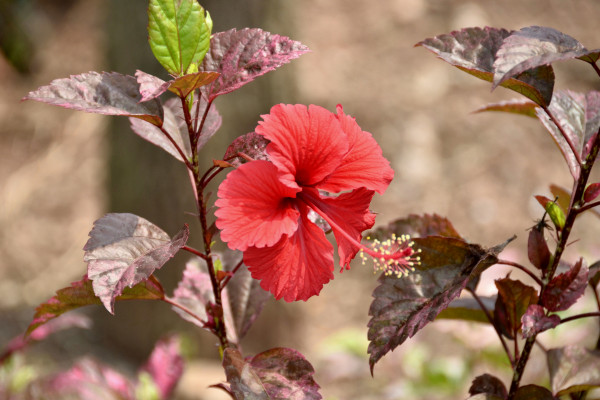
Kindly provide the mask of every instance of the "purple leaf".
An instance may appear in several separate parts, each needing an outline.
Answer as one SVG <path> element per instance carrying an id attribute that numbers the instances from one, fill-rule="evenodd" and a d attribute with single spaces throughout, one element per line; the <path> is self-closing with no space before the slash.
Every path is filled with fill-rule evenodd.
<path id="1" fill-rule="evenodd" d="M 513 280 L 508 277 L 496 280 L 495 284 L 498 290 L 498 296 L 495 311 L 495 316 L 496 322 L 506 336 L 513 339 L 521 328 L 521 320 L 530 305 L 538 302 L 538 294 L 535 289 L 517 280 Z"/>
<path id="2" fill-rule="evenodd" d="M 407 339 L 413 336 L 422 328 L 431 321 L 459 295 L 472 276 L 478 275 L 484 270 L 497 262 L 497 255 L 506 244 L 487 250 L 477 245 L 467 243 L 460 239 L 435 236 L 414 239 L 416 249 L 420 249 L 421 264 L 415 267 L 415 271 L 402 278 L 382 275 L 379 279 L 380 284 L 373 293 L 374 300 L 371 305 L 369 313 L 372 317 L 369 323 L 368 335 L 371 373 L 375 364 L 381 357 L 401 344 Z"/>
<path id="3" fill-rule="evenodd" d="M 556 396 L 561 396 L 569 393 L 583 391 L 600 386 L 600 351 L 596 350 L 591 350 L 575 345 L 571 345 L 565 347 L 552 349 L 547 352 L 547 357 L 552 390 Z"/>
<path id="4" fill-rule="evenodd" d="M 514 400 L 557 400 L 547 388 L 531 384 L 519 387 L 515 393 Z"/>
<path id="5" fill-rule="evenodd" d="M 224 351 L 223 364 L 230 387 L 237 399 L 265 399 L 282 400 L 297 399 L 318 400 L 323 398 L 318 392 L 319 386 L 313 379 L 314 369 L 310 363 L 297 351 L 285 348 L 277 348 L 269 350 L 252 357 L 249 361 L 245 361 L 239 351 L 233 348 L 229 348 Z"/>
<path id="6" fill-rule="evenodd" d="M 497 396 L 502 399 L 506 398 L 508 394 L 505 385 L 496 377 L 486 373 L 475 378 L 472 383 L 468 393 L 471 395 L 475 395 L 480 393 L 484 393 Z"/>
<path id="7" fill-rule="evenodd" d="M 373 239 L 384 240 L 394 234 L 398 237 L 402 235 L 409 235 L 412 237 L 441 236 L 462 239 L 449 220 L 436 214 L 431 215 L 429 214 L 420 215 L 412 214 L 405 218 L 398 219 L 390 223 L 385 227 L 379 228 L 366 234 Z"/>
<path id="8" fill-rule="evenodd" d="M 535 225 L 531 229 L 528 238 L 528 257 L 531 263 L 537 268 L 544 271 L 548 268 L 551 256 L 544 234 L 544 228 L 543 223 Z"/>
<path id="9" fill-rule="evenodd" d="M 588 186 L 585 191 L 584 196 L 584 201 L 587 203 L 591 202 L 597 198 L 600 194 L 600 182 L 596 182 L 598 183 L 593 183 Z"/>
<path id="10" fill-rule="evenodd" d="M 238 166 L 247 161 L 245 159 L 237 156 L 238 153 L 243 153 L 255 160 L 269 160 L 268 154 L 266 152 L 266 148 L 270 141 L 264 138 L 265 137 L 254 132 L 250 132 L 235 139 L 228 147 L 223 158 L 235 166 Z"/>
<path id="11" fill-rule="evenodd" d="M 507 37 L 496 54 L 496 60 L 494 64 L 494 87 L 528 70 L 550 64 L 557 61 L 583 57 L 594 61 L 598 59 L 598 50 L 590 51 L 575 39 L 552 28 L 536 26 L 530 26 L 513 33 Z"/>
<path id="12" fill-rule="evenodd" d="M 72 76 L 70 78 L 56 79 L 46 86 L 41 87 L 37 90 L 29 93 L 23 100 L 34 100 L 67 108 L 94 113 L 135 117 L 149 122 L 158 126 L 162 126 L 163 110 L 160 102 L 156 99 L 141 103 L 142 97 L 138 83 L 134 77 L 113 72 L 109 73 L 91 72 Z"/>
<path id="13" fill-rule="evenodd" d="M 146 364 L 142 367 L 141 371 L 145 371 L 151 376 L 161 395 L 161 399 L 165 400 L 169 398 L 183 373 L 184 367 L 184 360 L 180 353 L 180 340 L 176 337 L 169 337 L 158 341 Z"/>
<path id="14" fill-rule="evenodd" d="M 215 301 L 209 274 L 204 271 L 206 265 L 202 259 L 195 258 L 186 264 L 182 279 L 179 283 L 173 294 L 173 301 L 184 306 L 191 311 L 203 321 L 207 321 L 206 306 Z M 204 328 L 204 324 L 189 314 L 174 306 L 174 311 L 178 313 L 182 318 L 199 326 Z"/>
<path id="15" fill-rule="evenodd" d="M 90 318 L 82 314 L 72 313 L 74 314 L 65 315 L 58 319 L 54 319 L 43 325 L 39 326 L 29 334 L 14 337 L 4 348 L 3 352 L 0 352 L 0 365 L 10 356 L 14 353 L 22 350 L 33 342 L 42 341 L 48 336 L 56 332 L 75 327 L 88 329 L 92 326 L 92 322 Z"/>
<path id="16" fill-rule="evenodd" d="M 211 102 L 217 96 L 231 92 L 250 82 L 259 76 L 271 71 L 309 51 L 307 47 L 286 37 L 266 32 L 256 28 L 246 28 L 239 31 L 234 29 L 217 33 L 212 36 L 209 50 L 204 59 L 202 65 L 199 69 L 205 71 L 215 71 L 222 74 L 208 89 L 208 97 Z"/>
<path id="17" fill-rule="evenodd" d="M 585 94 L 569 91 L 558 91 L 553 97 L 549 109 L 550 113 L 554 116 L 574 145 L 575 149 L 583 161 L 587 157 L 600 127 L 600 92 L 593 91 Z M 566 160 L 572 175 L 576 178 L 579 176 L 579 165 L 570 147 L 560 131 L 543 110 L 537 109 L 538 117 L 550 133 Z"/>
<path id="18" fill-rule="evenodd" d="M 566 310 L 578 300 L 583 294 L 588 282 L 588 266 L 582 258 L 567 272 L 557 275 L 549 282 L 543 294 L 542 303 L 549 311 L 562 311 Z"/>
<path id="19" fill-rule="evenodd" d="M 183 120 L 183 115 L 181 105 L 181 100 L 174 98 L 167 101 L 164 105 L 164 122 L 162 128 L 169 133 L 171 137 L 183 152 L 186 157 L 190 159 L 192 155 L 188 131 Z M 136 134 L 166 151 L 180 161 L 184 161 L 176 148 L 161 130 L 160 128 L 145 121 L 135 118 L 130 118 L 131 128 Z"/>
<path id="20" fill-rule="evenodd" d="M 86 275 L 79 281 L 71 283 L 70 287 L 64 288 L 57 291 L 55 296 L 46 302 L 39 305 L 36 309 L 35 315 L 26 332 L 27 336 L 36 330 L 36 328 L 69 311 L 77 308 L 89 305 L 98 305 L 102 304 L 99 298 L 95 295 L 92 283 Z M 152 276 L 147 280 L 139 283 L 131 288 L 125 288 L 122 294 L 116 298 L 117 301 L 124 300 L 139 299 L 150 300 L 161 300 L 164 296 L 164 292 L 162 287 L 156 278 Z"/>
<path id="21" fill-rule="evenodd" d="M 142 95 L 142 101 L 147 101 L 156 98 L 168 90 L 174 93 L 181 98 L 185 98 L 193 91 L 201 87 L 209 84 L 218 78 L 220 74 L 216 72 L 198 72 L 185 75 L 169 81 L 165 81 L 159 78 L 139 70 L 137 70 L 135 75 L 140 87 L 140 92 Z"/>
<path id="22" fill-rule="evenodd" d="M 117 399 L 122 400 L 135 400 L 134 389 L 129 378 L 121 374 L 90 359 L 85 359 L 79 362 L 68 371 L 57 374 L 43 385 L 44 393 L 50 398 L 57 398 L 95 400 Z"/>
<path id="23" fill-rule="evenodd" d="M 557 315 L 546 316 L 543 307 L 536 304 L 531 304 L 522 318 L 522 329 L 524 338 L 528 338 L 555 327 L 561 322 L 560 317 Z"/>
<path id="24" fill-rule="evenodd" d="M 512 113 L 537 118 L 537 114 L 536 109 L 540 107 L 535 103 L 528 100 L 515 99 L 513 100 L 505 101 L 498 103 L 493 104 L 489 104 L 474 111 L 474 113 L 477 113 L 489 111 L 495 111 Z"/>
<path id="25" fill-rule="evenodd" d="M 120 295 L 125 287 L 131 287 L 144 280 L 148 279 L 156 269 L 159 269 L 183 247 L 187 241 L 189 234 L 189 230 L 187 225 L 171 239 L 167 234 L 155 225 L 144 219 L 132 214 L 123 214 L 113 213 L 106 215 L 95 222 L 92 230 L 89 234 L 90 238 L 84 247 L 85 252 L 84 261 L 88 263 L 88 276 L 93 282 L 94 293 L 98 296 L 109 312 L 114 313 L 114 304 L 116 297 Z"/>
<path id="26" fill-rule="evenodd" d="M 494 75 L 493 64 L 497 53 L 504 40 L 512 33 L 504 29 L 486 28 L 467 28 L 427 39 L 414 46 L 422 46 L 434 53 L 441 59 L 470 74 L 492 83 Z M 551 66 L 542 66 L 533 70 L 525 72 L 500 84 L 525 96 L 540 105 L 546 105 L 550 103 L 554 84 L 554 74 Z"/>

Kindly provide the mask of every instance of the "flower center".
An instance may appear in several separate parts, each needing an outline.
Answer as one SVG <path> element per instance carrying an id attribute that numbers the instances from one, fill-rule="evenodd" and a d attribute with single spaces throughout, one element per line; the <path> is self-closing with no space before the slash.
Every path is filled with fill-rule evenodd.
<path id="1" fill-rule="evenodd" d="M 380 270 L 387 275 L 395 275 L 399 277 L 414 270 L 414 265 L 420 264 L 420 257 L 414 255 L 422 251 L 413 249 L 414 242 L 411 241 L 409 235 L 403 235 L 399 237 L 392 233 L 392 238 L 381 242 L 376 239 L 371 243 L 370 247 L 365 246 L 353 237 L 341 227 L 322 210 L 318 206 L 311 198 L 311 196 L 306 196 L 299 193 L 298 198 L 327 222 L 334 231 L 341 234 L 358 249 L 363 265 L 368 257 L 366 255 L 370 256 L 374 263 L 374 272 Z"/>

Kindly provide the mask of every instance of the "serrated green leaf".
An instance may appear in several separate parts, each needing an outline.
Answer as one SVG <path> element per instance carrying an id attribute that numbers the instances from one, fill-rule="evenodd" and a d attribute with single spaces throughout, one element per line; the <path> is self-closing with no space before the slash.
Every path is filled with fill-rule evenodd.
<path id="1" fill-rule="evenodd" d="M 181 76 L 189 72 L 202 61 L 209 47 L 212 25 L 212 21 L 196 0 L 150 0 L 148 11 L 148 23 L 149 43 L 155 57 L 168 72 L 176 76 Z"/>

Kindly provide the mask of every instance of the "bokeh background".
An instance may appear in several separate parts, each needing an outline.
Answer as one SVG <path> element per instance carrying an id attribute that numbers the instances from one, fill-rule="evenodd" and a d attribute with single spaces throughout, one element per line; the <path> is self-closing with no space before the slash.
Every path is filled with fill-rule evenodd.
<path id="1" fill-rule="evenodd" d="M 356 0 L 205 0 L 201 4 L 212 14 L 215 32 L 232 28 L 257 27 L 293 38 L 309 46 L 311 53 L 215 102 L 225 121 L 220 132 L 201 153 L 207 166 L 222 154 L 232 139 L 253 130 L 261 116 L 277 103 L 315 103 L 333 110 L 338 103 L 380 142 L 397 175 L 386 193 L 372 203 L 380 225 L 412 213 L 435 213 L 448 217 L 466 239 L 489 247 L 517 234 L 518 238 L 502 256 L 526 263 L 525 232 L 543 212 L 532 197 L 537 194 L 549 195 L 549 183 L 570 187 L 570 173 L 551 139 L 534 119 L 494 113 L 471 114 L 477 107 L 518 96 L 501 88 L 490 93 L 490 86 L 444 63 L 414 44 L 428 37 L 469 26 L 490 26 L 514 29 L 532 25 L 551 26 L 580 40 L 588 48 L 600 48 L 597 31 L 600 2 L 593 0 L 384 0 L 368 3 Z M 134 75 L 136 68 L 166 78 L 147 45 L 145 0 L 0 0 L 0 220 L 0 346 L 27 328 L 35 306 L 86 273 L 82 249 L 93 222 L 107 212 L 133 212 L 174 233 L 186 222 L 195 223 L 190 189 L 183 166 L 130 132 L 126 119 L 80 113 L 20 100 L 26 93 L 52 80 L 89 71 L 113 71 Z M 468 323 L 437 321 L 378 363 L 373 379 L 368 374 L 366 329 L 368 308 L 377 277 L 358 264 L 327 285 L 320 296 L 298 304 L 271 301 L 243 344 L 246 355 L 281 346 L 293 347 L 305 354 L 317 370 L 316 378 L 326 399 L 463 399 L 472 378 L 488 370 L 510 382 L 510 370 L 492 329 Z M 156 340 L 168 332 L 185 331 L 194 357 L 177 391 L 178 399 L 219 399 L 222 393 L 207 386 L 225 379 L 210 336 L 185 324 L 163 304 L 136 302 L 117 305 L 115 317 L 100 308 L 85 310 L 94 320 L 94 329 L 57 335 L 27 352 L 28 361 L 42 369 L 65 368 L 87 353 L 125 372 L 134 370 L 147 356 Z M 557 89 L 599 90 L 597 75 L 583 62 L 556 63 Z M 597 218 L 589 217 L 576 229 L 567 260 L 582 255 L 591 263 L 600 258 Z M 568 336 L 563 328 L 541 335 L 547 345 L 594 344 L 597 336 L 596 322 L 570 323 Z M 179 255 L 157 274 L 169 291 L 175 286 L 187 258 Z M 529 364 L 525 380 L 547 381 L 544 356 L 536 353 L 538 361 Z M 493 279 L 509 271 L 497 266 L 485 274 L 481 289 L 484 294 L 493 292 Z"/>

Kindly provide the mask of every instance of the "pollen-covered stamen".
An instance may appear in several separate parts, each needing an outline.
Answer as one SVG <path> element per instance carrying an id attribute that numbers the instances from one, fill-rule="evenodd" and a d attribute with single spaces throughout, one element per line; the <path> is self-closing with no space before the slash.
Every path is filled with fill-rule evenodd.
<path id="1" fill-rule="evenodd" d="M 416 251 L 413 247 L 414 243 L 411 239 L 409 235 L 402 235 L 399 237 L 392 233 L 392 237 L 386 240 L 382 241 L 375 239 L 370 243 L 371 251 L 367 252 L 361 249 L 359 255 L 362 260 L 362 265 L 366 264 L 367 254 L 372 258 L 374 265 L 374 272 L 381 271 L 387 276 L 395 275 L 400 277 L 414 270 L 414 266 L 420 264 L 420 257 L 415 255 L 421 252 L 420 248 Z M 371 240 L 368 236 L 366 240 Z"/>
<path id="2" fill-rule="evenodd" d="M 410 239 L 409 235 L 403 235 L 399 239 L 393 234 L 391 239 L 384 242 L 374 241 L 371 248 L 365 246 L 349 234 L 324 212 L 307 196 L 303 196 L 300 194 L 297 198 L 306 204 L 329 224 L 334 231 L 341 234 L 358 249 L 364 265 L 366 257 L 365 254 L 369 255 L 374 261 L 376 271 L 379 270 L 385 271 L 388 275 L 395 274 L 398 276 L 413 270 L 413 266 L 421 261 L 419 257 L 412 257 L 416 253 L 421 251 L 415 251 L 412 247 L 414 243 Z"/>

